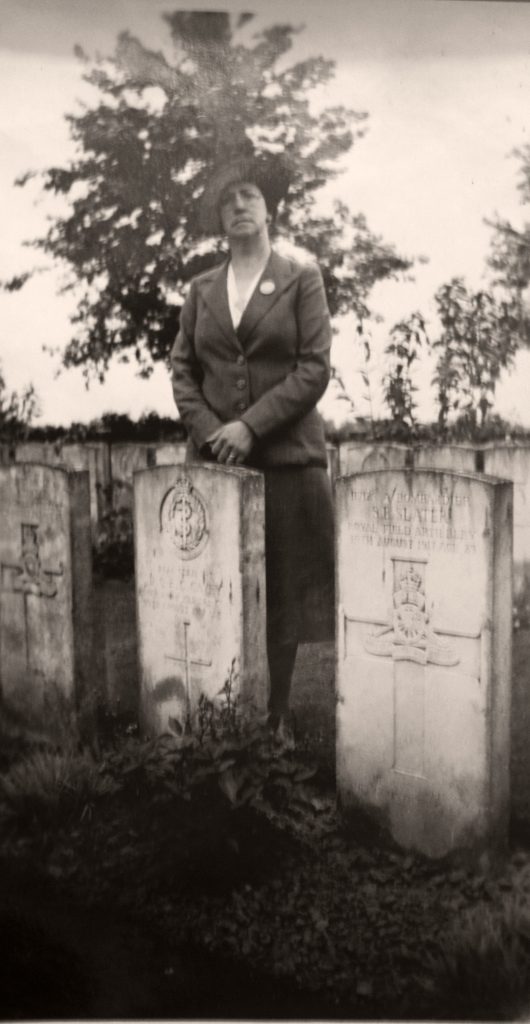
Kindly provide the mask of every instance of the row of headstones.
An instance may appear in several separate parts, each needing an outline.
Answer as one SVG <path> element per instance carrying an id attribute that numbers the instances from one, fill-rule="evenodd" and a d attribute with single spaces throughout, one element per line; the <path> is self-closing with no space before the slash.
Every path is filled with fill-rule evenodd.
<path id="1" fill-rule="evenodd" d="M 512 484 L 490 478 L 437 471 L 397 469 L 359 473 L 336 480 L 337 650 L 336 658 L 338 795 L 345 811 L 362 805 L 377 815 L 399 842 L 433 856 L 504 837 L 507 823 L 511 662 L 512 558 Z M 265 714 L 267 694 L 264 552 L 264 491 L 261 473 L 206 465 L 156 468 L 135 474 L 135 543 L 141 722 L 147 734 L 161 734 L 177 721 L 183 730 L 196 714 L 200 694 L 216 700 L 227 679 L 245 714 Z M 89 475 L 27 464 L 0 469 L 0 663 L 3 710 L 36 728 L 90 720 L 94 688 Z"/>
<path id="2" fill-rule="evenodd" d="M 512 481 L 514 485 L 514 582 L 516 592 L 522 591 L 525 583 L 530 586 L 530 445 L 494 442 L 480 446 L 456 445 L 409 446 L 401 444 L 379 443 L 353 441 L 328 446 L 328 464 L 332 481 L 340 475 L 375 469 L 434 468 L 460 472 L 481 472 Z M 0 446 L 0 465 L 14 462 L 31 462 L 89 471 L 91 521 L 94 534 L 105 511 L 125 509 L 132 513 L 133 499 L 133 474 L 140 470 L 156 466 L 182 464 L 185 459 L 185 443 L 114 443 L 100 442 L 60 445 L 49 442 L 23 442 L 10 449 L 7 445 Z"/>
<path id="3" fill-rule="evenodd" d="M 184 462 L 186 446 L 184 442 L 166 443 L 120 443 L 94 442 L 71 443 L 28 441 L 11 445 L 4 443 L 0 445 L 0 465 L 9 465 L 13 463 L 33 463 L 65 468 L 71 471 L 89 471 L 90 511 L 93 533 L 104 515 L 109 511 L 132 510 L 133 500 L 133 476 L 136 471 L 159 465 L 172 465 Z"/>

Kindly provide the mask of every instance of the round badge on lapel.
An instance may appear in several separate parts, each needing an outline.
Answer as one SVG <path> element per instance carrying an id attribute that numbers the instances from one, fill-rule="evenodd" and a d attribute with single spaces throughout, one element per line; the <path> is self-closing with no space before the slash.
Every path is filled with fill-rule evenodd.
<path id="1" fill-rule="evenodd" d="M 273 293 L 275 289 L 275 283 L 271 280 L 264 280 L 260 285 L 259 290 L 261 294 L 265 295 L 269 295 Z"/>

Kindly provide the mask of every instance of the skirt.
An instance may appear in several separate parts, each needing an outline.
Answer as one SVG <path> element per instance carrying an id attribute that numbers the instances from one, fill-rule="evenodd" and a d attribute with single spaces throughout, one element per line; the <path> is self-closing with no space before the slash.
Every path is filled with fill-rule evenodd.
<path id="1" fill-rule="evenodd" d="M 267 608 L 267 634 L 269 643 L 282 644 L 329 641 L 334 638 L 334 522 L 332 492 L 327 471 L 324 467 L 285 465 L 264 468 L 265 488 L 265 529 Z"/>

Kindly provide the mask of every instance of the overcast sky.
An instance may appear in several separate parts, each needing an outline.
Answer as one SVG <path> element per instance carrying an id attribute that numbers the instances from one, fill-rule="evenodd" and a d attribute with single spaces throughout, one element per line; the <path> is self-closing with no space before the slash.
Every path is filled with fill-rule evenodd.
<path id="1" fill-rule="evenodd" d="M 370 227 L 405 255 L 427 255 L 429 263 L 415 268 L 415 282 L 380 285 L 373 300 L 385 321 L 373 331 L 376 358 L 373 370 L 375 397 L 383 365 L 381 357 L 386 332 L 398 318 L 419 308 L 436 328 L 432 296 L 439 285 L 458 273 L 476 288 L 482 283 L 490 235 L 483 219 L 498 213 L 521 225 L 526 217 L 517 193 L 517 162 L 510 153 L 530 140 L 527 119 L 530 95 L 530 4 L 504 0 L 298 0 L 243 4 L 226 0 L 221 6 L 230 11 L 255 10 L 255 28 L 279 21 L 305 25 L 292 51 L 292 60 L 320 54 L 336 61 L 336 75 L 320 99 L 327 104 L 341 103 L 369 113 L 368 132 L 344 162 L 344 172 L 327 192 L 346 201 L 353 211 L 365 213 Z M 111 54 L 118 33 L 127 28 L 149 46 L 172 53 L 161 13 L 178 9 L 211 9 L 212 1 L 179 3 L 163 0 L 0 0 L 0 216 L 0 277 L 8 277 L 32 266 L 39 257 L 21 243 L 42 233 L 53 206 L 35 182 L 23 189 L 13 188 L 14 178 L 27 170 L 64 164 L 72 150 L 64 114 L 76 111 L 78 99 L 90 99 L 72 48 L 78 43 L 89 53 Z M 149 383 L 135 378 L 133 368 L 114 366 L 105 384 L 85 391 L 81 374 L 70 370 L 54 377 L 61 361 L 41 350 L 65 345 L 70 335 L 71 298 L 57 295 L 61 277 L 55 270 L 38 276 L 18 294 L 0 295 L 2 332 L 0 358 L 9 386 L 18 388 L 32 380 L 41 397 L 44 422 L 87 420 L 106 410 L 173 414 L 173 403 L 166 372 L 160 367 Z M 498 411 L 530 425 L 528 390 L 530 354 L 519 355 L 516 371 L 499 389 Z M 344 323 L 334 347 L 334 359 L 346 379 L 360 413 L 366 412 L 359 372 L 361 361 L 350 324 Z M 433 416 L 430 364 L 420 369 L 420 411 L 425 418 Z"/>

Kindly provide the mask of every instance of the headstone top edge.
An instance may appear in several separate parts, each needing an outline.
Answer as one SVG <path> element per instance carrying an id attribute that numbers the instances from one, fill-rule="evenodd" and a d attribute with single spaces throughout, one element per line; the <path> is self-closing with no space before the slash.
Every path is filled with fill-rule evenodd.
<path id="1" fill-rule="evenodd" d="M 440 478 L 445 477 L 482 483 L 495 487 L 514 484 L 511 480 L 486 473 L 466 471 L 455 471 L 433 467 L 420 467 L 416 468 L 404 467 L 402 468 L 387 468 L 367 470 L 361 470 L 346 474 L 341 474 L 336 478 L 335 485 L 343 484 L 353 478 L 379 477 L 400 474 L 410 478 L 414 478 L 427 475 Z"/>
<path id="2" fill-rule="evenodd" d="M 246 467 L 226 466 L 204 462 L 187 462 L 145 467 L 133 471 L 133 478 L 138 478 L 146 474 L 160 474 L 165 475 L 172 470 L 176 470 L 180 473 L 185 473 L 189 470 L 195 470 L 199 469 L 208 473 L 233 477 L 240 479 L 263 479 L 263 474 L 261 471 Z"/>
<path id="3" fill-rule="evenodd" d="M 452 441 L 438 443 L 433 441 L 414 442 L 411 446 L 415 452 L 420 451 L 433 449 L 437 450 L 441 450 L 449 448 L 458 450 L 469 451 L 474 451 L 479 448 L 479 445 L 471 442 L 450 442 Z"/>
<path id="4" fill-rule="evenodd" d="M 476 446 L 480 451 L 487 452 L 498 450 L 509 451 L 530 451 L 530 440 L 526 441 L 519 441 L 515 440 L 510 442 L 504 441 L 498 441 L 486 442 Z"/>
<path id="5" fill-rule="evenodd" d="M 78 477 L 84 474 L 88 479 L 90 475 L 88 469 L 76 470 L 63 465 L 50 465 L 46 463 L 31 460 L 11 463 L 7 466 L 0 466 L 0 473 L 11 473 L 15 471 L 24 471 L 37 468 L 51 474 L 61 474 L 68 478 L 71 477 Z"/>
<path id="6" fill-rule="evenodd" d="M 391 448 L 399 450 L 407 451 L 412 449 L 413 445 L 408 443 L 392 441 L 387 441 L 368 439 L 364 439 L 360 440 L 345 440 L 332 445 L 332 447 L 341 447 L 354 449 L 364 447 L 379 448 L 377 447 Z"/>

